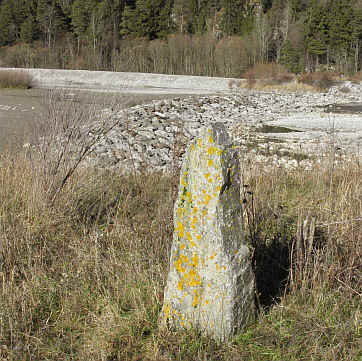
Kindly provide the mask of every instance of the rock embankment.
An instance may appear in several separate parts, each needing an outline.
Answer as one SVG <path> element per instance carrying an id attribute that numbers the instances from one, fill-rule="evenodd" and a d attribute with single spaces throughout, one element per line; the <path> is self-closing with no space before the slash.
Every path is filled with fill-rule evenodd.
<path id="1" fill-rule="evenodd" d="M 178 97 L 136 106 L 116 112 L 110 108 L 103 110 L 116 126 L 104 137 L 100 138 L 94 148 L 91 156 L 88 160 L 90 164 L 108 168 L 135 169 L 150 167 L 157 170 L 164 171 L 179 165 L 185 144 L 195 137 L 201 128 L 213 122 L 220 122 L 225 124 L 243 154 L 250 153 L 255 155 L 254 159 L 259 162 L 270 161 L 273 166 L 278 165 L 293 167 L 299 166 L 310 167 L 311 163 L 310 159 L 323 154 L 332 146 L 337 149 L 341 158 L 358 151 L 362 144 L 362 114 L 344 115 L 341 127 L 335 127 L 333 116 L 325 112 L 329 105 L 362 101 L 362 86 L 350 83 L 343 84 L 344 91 L 348 86 L 349 92 L 340 91 L 340 87 L 333 87 L 326 93 L 279 93 L 242 90 L 219 95 L 193 96 L 184 98 Z M 289 119 L 288 134 L 278 128 L 278 121 Z M 265 126 L 271 124 L 267 133 L 263 133 Z M 356 125 L 356 129 L 347 126 L 351 122 Z M 304 128 L 304 119 L 308 127 Z M 347 127 L 345 132 L 343 121 Z"/>

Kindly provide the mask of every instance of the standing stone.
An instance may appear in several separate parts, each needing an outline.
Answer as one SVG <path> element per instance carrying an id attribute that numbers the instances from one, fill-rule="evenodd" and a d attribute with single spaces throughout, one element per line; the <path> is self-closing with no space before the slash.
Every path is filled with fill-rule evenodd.
<path id="1" fill-rule="evenodd" d="M 205 129 L 189 146 L 184 158 L 181 171 L 179 191 L 174 210 L 174 234 L 170 260 L 170 268 L 164 296 L 164 302 L 160 318 L 161 324 L 177 328 L 196 328 L 217 340 L 224 341 L 240 330 L 254 318 L 254 276 L 251 266 L 249 250 L 245 243 L 242 218 L 242 209 L 240 199 L 239 162 L 237 152 L 232 146 L 228 135 L 222 123 L 214 123 Z"/>

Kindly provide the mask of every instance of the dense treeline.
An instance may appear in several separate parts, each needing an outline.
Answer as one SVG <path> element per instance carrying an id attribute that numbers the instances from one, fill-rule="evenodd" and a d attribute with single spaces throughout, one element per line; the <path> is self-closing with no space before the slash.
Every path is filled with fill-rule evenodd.
<path id="1" fill-rule="evenodd" d="M 153 72 L 229 76 L 239 76 L 249 67 L 257 63 L 275 62 L 284 65 L 292 72 L 314 71 L 322 68 L 347 73 L 352 73 L 361 70 L 362 50 L 362 0 L 0 0 L 0 31 L 1 61 L 3 65 L 33 67 L 82 68 L 105 70 Z"/>

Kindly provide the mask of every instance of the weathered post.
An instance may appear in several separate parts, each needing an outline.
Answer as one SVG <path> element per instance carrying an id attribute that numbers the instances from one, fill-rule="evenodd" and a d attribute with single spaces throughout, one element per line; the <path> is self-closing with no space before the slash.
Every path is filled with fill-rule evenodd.
<path id="1" fill-rule="evenodd" d="M 240 197 L 239 162 L 237 152 L 233 147 L 224 126 L 220 123 L 214 123 L 205 129 L 188 147 L 182 165 L 178 196 L 174 209 L 174 235 L 170 260 L 170 268 L 164 296 L 164 302 L 160 318 L 161 324 L 177 328 L 195 328 L 219 341 L 224 341 L 240 330 L 254 318 L 254 275 L 252 271 L 249 251 L 244 237 Z"/>

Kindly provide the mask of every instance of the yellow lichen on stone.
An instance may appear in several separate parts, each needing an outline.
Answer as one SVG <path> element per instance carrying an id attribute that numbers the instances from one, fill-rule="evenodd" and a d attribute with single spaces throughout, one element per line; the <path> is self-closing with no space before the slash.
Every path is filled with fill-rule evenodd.
<path id="1" fill-rule="evenodd" d="M 182 219 L 183 216 L 182 211 L 182 210 L 179 206 L 178 210 L 178 214 L 180 219 Z"/>
<path id="2" fill-rule="evenodd" d="M 207 195 L 206 193 L 205 198 L 204 205 L 205 203 L 206 207 L 211 199 L 211 197 L 208 193 Z"/>
<path id="3" fill-rule="evenodd" d="M 189 280 L 188 282 L 188 286 L 192 287 L 199 286 L 201 283 L 200 277 L 198 273 L 193 269 L 192 268 L 189 272 L 188 276 Z"/>
<path id="4" fill-rule="evenodd" d="M 178 223 L 177 228 L 179 237 L 182 238 L 184 237 L 184 226 L 180 221 L 176 222 Z"/>
<path id="5" fill-rule="evenodd" d="M 215 147 L 209 147 L 208 150 L 208 155 L 212 155 L 216 153 L 217 152 L 217 148 Z"/>
<path id="6" fill-rule="evenodd" d="M 166 319 L 170 318 L 170 304 L 169 306 L 168 302 L 164 308 L 164 312 L 166 317 Z"/>
<path id="7" fill-rule="evenodd" d="M 195 252 L 192 258 L 192 263 L 195 268 L 198 264 L 198 256 Z"/>
<path id="8" fill-rule="evenodd" d="M 183 261 L 183 257 L 184 256 L 180 255 L 179 259 L 175 261 L 175 266 L 178 272 L 181 274 L 185 272 L 185 268 L 183 266 L 182 268 Z"/>
<path id="9" fill-rule="evenodd" d="M 196 228 L 197 221 L 197 217 L 195 215 L 192 220 L 191 227 L 194 231 Z"/>
<path id="10" fill-rule="evenodd" d="M 181 279 L 178 283 L 178 288 L 181 292 L 184 288 L 184 279 Z"/>
<path id="11" fill-rule="evenodd" d="M 197 291 L 195 289 L 194 294 L 195 294 L 192 305 L 193 307 L 197 307 L 197 306 L 199 303 L 199 295 Z"/>

